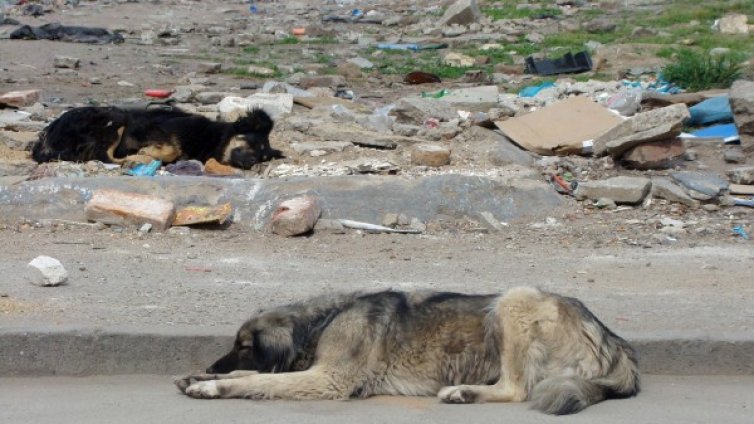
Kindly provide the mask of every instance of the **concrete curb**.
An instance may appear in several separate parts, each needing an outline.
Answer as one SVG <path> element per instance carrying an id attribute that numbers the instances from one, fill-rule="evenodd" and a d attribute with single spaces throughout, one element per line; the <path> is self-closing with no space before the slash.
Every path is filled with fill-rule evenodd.
<path id="1" fill-rule="evenodd" d="M 160 331 L 141 333 L 95 329 L 68 329 L 60 331 L 11 329 L 0 331 L 0 376 L 88 375 L 139 374 L 180 374 L 202 369 L 226 352 L 232 344 L 232 336 L 216 336 L 182 331 L 171 333 Z M 695 375 L 754 375 L 754 337 L 717 339 L 692 336 L 673 336 L 627 337 L 639 351 L 642 372 L 652 374 Z"/>
<path id="2" fill-rule="evenodd" d="M 131 177 L 65 178 L 53 178 L 8 185 L 0 184 L 0 222 L 12 223 L 21 218 L 33 220 L 58 218 L 85 222 L 84 205 L 96 189 L 110 189 L 154 195 L 172 201 L 178 206 L 193 204 L 215 205 L 231 201 L 234 209 L 233 222 L 262 231 L 278 202 L 305 194 L 318 195 L 323 211 L 322 218 L 355 220 L 380 223 L 386 213 L 402 213 L 425 222 L 443 217 L 460 218 L 468 217 L 484 222 L 483 213 L 487 212 L 500 221 L 541 216 L 564 203 L 561 197 L 544 182 L 527 179 L 502 179 L 448 174 L 413 178 L 398 176 L 359 176 L 299 177 L 268 179 L 237 179 L 177 176 L 138 178 Z"/>

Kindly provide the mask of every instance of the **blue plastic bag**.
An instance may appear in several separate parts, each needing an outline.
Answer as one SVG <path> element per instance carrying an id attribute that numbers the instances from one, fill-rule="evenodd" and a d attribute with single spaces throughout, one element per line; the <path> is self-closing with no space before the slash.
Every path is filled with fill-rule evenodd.
<path id="1" fill-rule="evenodd" d="M 541 90 L 548 88 L 556 86 L 554 82 L 545 82 L 541 84 L 536 86 L 532 86 L 526 87 L 519 92 L 519 97 L 533 97 L 537 95 Z"/>
<path id="2" fill-rule="evenodd" d="M 691 117 L 688 124 L 694 126 L 708 125 L 716 123 L 733 122 L 733 116 L 730 105 L 728 96 L 721 96 L 705 100 L 689 108 Z"/>

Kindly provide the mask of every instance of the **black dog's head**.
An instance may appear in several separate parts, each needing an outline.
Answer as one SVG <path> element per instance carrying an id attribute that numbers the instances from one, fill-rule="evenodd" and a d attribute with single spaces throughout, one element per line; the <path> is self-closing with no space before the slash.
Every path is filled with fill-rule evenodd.
<path id="1" fill-rule="evenodd" d="M 229 145 L 229 151 L 226 152 L 227 159 L 230 164 L 239 168 L 248 169 L 255 164 L 262 162 L 284 157 L 280 150 L 274 149 L 270 146 L 269 137 L 274 125 L 273 121 L 265 111 L 258 109 L 254 109 L 246 115 L 237 120 L 233 125 L 233 131 L 236 135 Z M 242 144 L 239 140 L 243 140 Z"/>
<path id="2" fill-rule="evenodd" d="M 283 317 L 267 315 L 255 318 L 245 323 L 238 332 L 232 350 L 207 368 L 206 372 L 214 374 L 219 373 L 227 373 L 237 370 L 254 370 L 264 373 L 284 372 L 289 371 L 295 357 L 296 351 L 293 339 L 292 323 Z"/>

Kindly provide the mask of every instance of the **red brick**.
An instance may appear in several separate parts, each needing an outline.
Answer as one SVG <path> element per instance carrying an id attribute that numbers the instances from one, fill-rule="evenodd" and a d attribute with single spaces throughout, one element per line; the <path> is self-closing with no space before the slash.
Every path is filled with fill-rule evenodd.
<path id="1" fill-rule="evenodd" d="M 273 214 L 271 220 L 271 229 L 273 233 L 287 237 L 304 234 L 312 230 L 322 212 L 317 198 L 313 196 L 303 196 L 281 202 Z"/>
<path id="2" fill-rule="evenodd" d="M 685 147 L 681 139 L 675 138 L 676 139 L 663 140 L 645 143 L 637 146 L 624 153 L 621 160 L 624 164 L 637 169 L 662 169 L 670 167 L 685 154 Z"/>
<path id="3" fill-rule="evenodd" d="M 175 217 L 175 205 L 170 201 L 152 196 L 118 191 L 109 189 L 102 189 L 94 192 L 90 201 L 86 204 L 85 211 L 87 219 L 111 225 L 140 225 L 150 222 L 157 231 L 163 231 L 170 227 Z"/>

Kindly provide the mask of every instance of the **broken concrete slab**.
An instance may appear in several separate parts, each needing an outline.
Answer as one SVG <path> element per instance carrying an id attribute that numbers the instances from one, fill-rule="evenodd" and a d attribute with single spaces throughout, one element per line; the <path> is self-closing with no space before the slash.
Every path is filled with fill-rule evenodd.
<path id="1" fill-rule="evenodd" d="M 533 155 L 517 146 L 509 139 L 499 132 L 478 126 L 472 126 L 463 135 L 463 141 L 454 141 L 451 146 L 455 156 L 459 152 L 465 151 L 465 156 L 470 156 L 472 160 L 483 164 L 488 163 L 494 166 L 504 166 L 513 164 L 524 166 L 529 166 L 534 163 L 534 159 Z"/>
<path id="2" fill-rule="evenodd" d="M 112 225 L 135 225 L 139 226 L 145 223 L 149 223 L 159 231 L 165 231 L 172 223 L 175 216 L 175 207 L 172 202 L 158 197 L 128 192 L 106 189 L 93 191 L 91 198 L 86 204 L 84 209 L 87 220 Z"/>
<path id="3" fill-rule="evenodd" d="M 314 227 L 322 212 L 318 199 L 313 196 L 302 196 L 281 202 L 272 215 L 270 225 L 272 233 L 287 237 L 305 234 L 311 231 Z"/>
<path id="4" fill-rule="evenodd" d="M 415 165 L 423 166 L 438 167 L 450 164 L 450 159 L 451 151 L 448 149 L 442 146 L 431 144 L 419 144 L 411 147 L 411 163 Z"/>
<path id="5" fill-rule="evenodd" d="M 685 145 L 681 139 L 677 138 L 673 139 L 646 142 L 630 149 L 621 156 L 621 162 L 625 165 L 632 168 L 645 170 L 652 169 L 666 169 L 671 167 L 683 159 L 686 151 Z"/>
<path id="6" fill-rule="evenodd" d="M 473 87 L 450 90 L 448 94 L 442 97 L 442 101 L 448 102 L 457 109 L 461 109 L 474 112 L 479 111 L 487 112 L 491 108 L 496 107 L 498 103 L 499 90 L 497 86 L 493 85 Z"/>
<path id="7" fill-rule="evenodd" d="M 580 182 L 574 194 L 576 198 L 583 200 L 584 199 L 597 200 L 601 198 L 607 198 L 611 199 L 618 204 L 638 204 L 642 202 L 651 189 L 651 182 L 650 178 L 638 177 L 619 176 L 602 180 Z"/>
<path id="8" fill-rule="evenodd" d="M 480 212 L 488 211 L 501 221 L 509 222 L 513 220 L 543 216 L 563 204 L 563 199 L 542 181 L 530 179 L 505 179 L 447 174 L 419 178 L 395 176 L 292 177 L 282 179 L 220 179 L 209 177 L 189 177 L 181 176 L 142 178 L 105 177 L 95 178 L 51 178 L 0 187 L 0 223 L 13 223 L 22 217 L 28 220 L 55 218 L 86 222 L 84 206 L 95 190 L 106 189 L 155 195 L 172 202 L 179 207 L 192 204 L 214 205 L 230 201 L 234 208 L 233 222 L 261 231 L 266 227 L 275 206 L 293 194 L 315 194 L 320 198 L 324 219 L 349 219 L 366 222 L 380 222 L 386 212 L 399 211 L 427 223 L 442 216 L 458 219 L 468 217 L 481 221 Z"/>
<path id="9" fill-rule="evenodd" d="M 651 193 L 653 197 L 667 200 L 671 202 L 679 203 L 694 208 L 699 206 L 699 202 L 689 196 L 687 192 L 680 186 L 674 183 L 670 178 L 664 177 L 654 177 L 651 179 L 652 183 L 652 191 Z"/>
<path id="10" fill-rule="evenodd" d="M 712 198 L 720 194 L 720 192 L 728 188 L 729 183 L 714 173 L 710 172 L 701 172 L 682 171 L 671 173 L 671 177 L 677 182 L 688 189 Z M 699 200 L 707 200 L 705 197 Z M 690 193 L 694 198 L 694 193 Z"/>
<path id="11" fill-rule="evenodd" d="M 754 195 L 754 185 L 731 184 L 729 188 L 730 193 L 734 195 Z"/>
<path id="12" fill-rule="evenodd" d="M 728 171 L 728 175 L 731 181 L 736 184 L 754 184 L 754 166 L 746 166 L 744 167 L 740 167 L 734 168 Z"/>
<path id="13" fill-rule="evenodd" d="M 672 138 L 680 134 L 684 121 L 691 116 L 685 104 L 680 103 L 669 106 L 637 114 L 615 126 L 594 139 L 593 146 L 593 152 L 595 156 L 601 156 L 609 153 L 614 157 L 618 157 L 627 150 L 644 142 Z"/>
<path id="14" fill-rule="evenodd" d="M 415 97 L 405 97 L 396 102 L 396 106 L 390 111 L 390 115 L 395 117 L 398 123 L 422 125 L 427 118 L 434 118 L 443 121 L 450 121 L 459 117 L 457 111 L 450 103 L 438 99 Z"/>
<path id="15" fill-rule="evenodd" d="M 463 25 L 468 25 L 478 21 L 483 16 L 475 0 L 458 0 L 448 7 L 442 17 L 436 22 L 436 26 L 441 27 L 454 24 Z"/>

